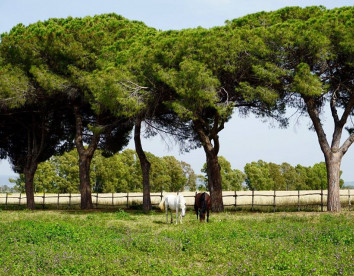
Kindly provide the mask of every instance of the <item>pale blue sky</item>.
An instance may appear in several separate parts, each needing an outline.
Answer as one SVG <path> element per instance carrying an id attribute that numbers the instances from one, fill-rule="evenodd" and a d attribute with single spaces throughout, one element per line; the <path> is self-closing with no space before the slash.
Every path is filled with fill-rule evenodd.
<path id="1" fill-rule="evenodd" d="M 304 6 L 321 5 L 330 8 L 354 5 L 354 0 L 318 1 L 312 0 L 275 0 L 271 1 L 263 0 L 234 1 L 230 0 L 103 0 L 62 0 L 58 1 L 42 0 L 0 0 L 0 33 L 9 31 L 13 26 L 19 23 L 28 24 L 54 17 L 80 17 L 91 15 L 114 12 L 132 20 L 139 20 L 150 26 L 163 30 L 189 28 L 200 26 L 207 28 L 224 24 L 225 20 L 229 20 L 251 13 L 262 11 L 270 11 L 289 6 Z M 269 123 L 264 123 L 252 116 L 245 119 L 239 117 L 236 112 L 231 121 L 226 124 L 225 128 L 220 134 L 221 147 L 219 153 L 231 162 L 233 168 L 243 170 L 246 163 L 261 159 L 265 161 L 278 163 L 287 162 L 293 165 L 300 164 L 307 166 L 325 160 L 318 144 L 316 134 L 308 129 L 311 121 L 307 118 L 299 118 L 294 115 L 288 129 L 271 128 Z M 154 139 L 144 140 L 143 145 L 145 150 L 159 156 L 172 155 L 191 164 L 196 173 L 200 173 L 200 169 L 205 161 L 205 156 L 202 148 L 186 154 L 180 154 L 178 148 L 171 141 L 168 146 L 162 138 L 156 137 Z M 354 150 L 352 146 L 344 157 L 342 164 L 343 176 L 344 181 L 354 181 Z M 7 161 L 1 160 L 0 165 L 0 175 L 14 175 Z M 327 116 L 326 125 L 328 139 L 332 136 L 332 122 L 331 117 Z M 133 148 L 132 141 L 128 147 Z M 348 136 L 345 132 L 343 139 Z"/>

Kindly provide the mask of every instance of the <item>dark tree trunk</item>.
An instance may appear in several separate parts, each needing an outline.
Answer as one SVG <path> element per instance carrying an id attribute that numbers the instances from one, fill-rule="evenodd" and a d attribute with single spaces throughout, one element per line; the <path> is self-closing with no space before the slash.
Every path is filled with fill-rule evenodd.
<path id="1" fill-rule="evenodd" d="M 38 158 L 42 152 L 44 147 L 45 131 L 44 125 L 41 129 L 40 133 L 37 128 L 38 124 L 34 115 L 32 113 L 32 121 L 31 125 L 27 128 L 27 150 L 26 163 L 23 169 L 23 171 L 25 178 L 26 205 L 27 209 L 33 210 L 35 209 L 34 192 L 34 176 L 38 166 Z"/>
<path id="2" fill-rule="evenodd" d="M 151 165 L 146 156 L 143 150 L 141 142 L 141 121 L 137 120 L 136 124 L 135 124 L 134 139 L 136 151 L 139 158 L 142 172 L 143 182 L 143 211 L 146 212 L 150 211 L 152 209 L 150 191 L 150 184 L 149 180 L 150 170 Z"/>
<path id="3" fill-rule="evenodd" d="M 192 122 L 194 123 L 194 127 L 203 146 L 206 155 L 206 159 L 208 179 L 208 187 L 210 192 L 211 200 L 211 207 L 213 212 L 222 212 L 224 209 L 222 194 L 222 182 L 220 170 L 220 166 L 218 161 L 219 143 L 218 136 L 215 131 L 215 133 L 210 135 L 211 137 L 208 136 L 203 126 L 202 122 L 196 120 Z M 214 141 L 214 145 L 212 144 L 212 140 Z"/>
<path id="4" fill-rule="evenodd" d="M 26 205 L 27 209 L 33 210 L 35 209 L 34 192 L 34 182 L 33 184 L 34 176 L 38 165 L 37 163 L 33 163 L 29 166 L 26 166 L 24 169 L 25 182 L 26 202 L 27 202 Z"/>
<path id="5" fill-rule="evenodd" d="M 207 162 L 208 180 L 208 184 L 211 198 L 212 202 L 212 211 L 217 212 L 221 212 L 224 210 L 222 194 L 222 182 L 220 170 L 220 166 L 218 162 L 218 155 L 213 152 L 206 152 Z"/>
<path id="6" fill-rule="evenodd" d="M 90 173 L 90 166 L 92 158 L 93 157 L 86 154 L 88 153 L 84 152 L 80 152 L 82 153 L 79 153 L 79 172 L 80 184 L 79 191 L 80 189 L 81 199 L 80 208 L 83 209 L 92 209 L 93 207 L 91 192 Z"/>
<path id="7" fill-rule="evenodd" d="M 100 137 L 100 135 L 96 133 L 93 133 L 91 141 L 87 148 L 84 147 L 83 142 L 83 128 L 81 115 L 78 107 L 74 107 L 74 111 L 76 123 L 76 127 L 75 144 L 78 152 L 79 158 L 79 172 L 80 184 L 79 191 L 80 189 L 81 198 L 80 209 L 92 209 L 93 207 L 91 191 L 90 174 L 90 166 L 94 153 L 97 148 Z"/>

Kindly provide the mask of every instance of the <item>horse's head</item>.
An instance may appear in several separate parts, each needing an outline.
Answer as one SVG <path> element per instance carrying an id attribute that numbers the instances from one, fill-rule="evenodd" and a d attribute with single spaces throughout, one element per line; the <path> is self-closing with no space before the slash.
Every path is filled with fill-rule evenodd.
<path id="1" fill-rule="evenodd" d="M 203 211 L 204 210 L 200 210 L 199 214 L 200 222 L 206 221 L 205 220 L 205 212 L 206 214 L 205 210 Z"/>
<path id="2" fill-rule="evenodd" d="M 199 198 L 199 205 L 200 209 L 199 210 L 199 214 L 200 222 L 204 222 L 205 220 L 205 215 L 207 211 L 208 213 L 209 212 L 211 201 L 210 203 L 210 197 L 207 193 L 203 193 Z M 208 218 L 209 217 L 209 213 L 208 214 Z M 207 220 L 208 222 L 208 219 Z"/>
<path id="3" fill-rule="evenodd" d="M 185 199 L 182 195 L 178 196 L 180 197 L 180 203 L 181 213 L 182 217 L 184 217 L 186 212 L 186 203 Z"/>

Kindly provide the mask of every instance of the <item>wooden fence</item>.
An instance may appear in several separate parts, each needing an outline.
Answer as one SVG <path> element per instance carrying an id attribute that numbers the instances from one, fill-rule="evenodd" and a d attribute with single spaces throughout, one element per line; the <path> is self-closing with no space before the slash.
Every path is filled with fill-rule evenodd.
<path id="1" fill-rule="evenodd" d="M 299 211 L 308 209 L 309 206 L 318 207 L 323 212 L 326 208 L 327 190 L 323 190 L 303 191 L 223 191 L 223 201 L 225 207 L 244 208 L 248 208 L 253 211 L 261 207 L 267 207 L 274 211 L 282 207 L 291 207 Z M 142 205 L 142 193 L 92 193 L 92 201 L 95 208 L 120 207 L 132 207 Z M 35 194 L 35 204 L 41 206 L 43 209 L 49 206 L 59 209 L 64 207 L 69 209 L 74 208 L 80 205 L 80 194 Z M 11 206 L 22 206 L 26 204 L 26 195 L 21 193 L 17 194 L 5 193 L 7 194 L 0 194 L 0 207 L 6 209 Z M 351 199 L 354 195 L 354 190 L 340 190 L 341 204 L 351 210 Z M 160 193 L 151 193 L 151 200 L 153 205 L 158 205 L 164 195 L 173 193 L 162 192 Z M 184 195 L 188 207 L 193 207 L 195 192 L 180 192 Z"/>

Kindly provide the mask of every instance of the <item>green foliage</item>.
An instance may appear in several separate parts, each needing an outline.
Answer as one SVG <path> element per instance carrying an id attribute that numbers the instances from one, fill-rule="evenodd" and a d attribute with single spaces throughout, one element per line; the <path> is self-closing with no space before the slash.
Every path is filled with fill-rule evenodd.
<path id="1" fill-rule="evenodd" d="M 28 78 L 25 74 L 20 68 L 7 65 L 6 66 L 1 64 L 1 58 L 0 61 L 0 105 L 11 108 L 17 107 L 25 103 L 26 98 L 30 92 L 31 88 L 28 82 Z"/>
<path id="2" fill-rule="evenodd" d="M 274 181 L 271 176 L 269 169 L 268 163 L 265 162 L 261 160 L 257 161 L 259 162 L 254 162 L 246 164 L 244 169 L 246 176 L 246 183 L 247 187 L 251 190 L 270 190 L 274 189 Z"/>
<path id="3" fill-rule="evenodd" d="M 93 183 L 93 191 L 102 193 L 123 192 L 138 192 L 142 191 L 142 178 L 140 164 L 135 151 L 128 149 L 107 158 L 103 156 L 101 151 L 98 150 L 95 154 L 91 164 L 91 183 Z M 78 192 L 79 182 L 79 177 L 78 154 L 75 149 L 60 156 L 54 156 L 47 161 L 40 163 L 36 172 L 34 179 L 35 192 L 58 193 L 70 193 Z M 174 156 L 157 157 L 150 153 L 146 153 L 151 164 L 150 181 L 151 191 L 158 192 L 162 190 L 174 192 L 181 191 L 186 189 L 195 190 L 196 184 L 196 176 L 191 166 L 187 163 L 179 161 Z M 16 189 L 22 192 L 25 191 L 23 173 L 19 178 L 11 181 L 16 184 Z"/>
<path id="4" fill-rule="evenodd" d="M 206 66 L 196 61 L 186 59 L 179 64 L 179 71 L 172 69 L 167 72 L 161 72 L 161 79 L 167 83 L 171 87 L 176 90 L 178 97 L 172 104 L 172 106 L 178 115 L 185 120 L 192 120 L 197 119 L 199 114 L 202 112 L 203 108 L 215 107 L 215 105 L 218 101 L 217 93 L 216 89 L 219 84 L 218 80 L 213 76 L 211 71 L 206 68 Z"/>
<path id="5" fill-rule="evenodd" d="M 313 275 L 350 275 L 352 268 L 351 258 L 353 254 L 354 238 L 353 232 L 354 222 L 352 213 L 345 213 L 340 215 L 319 213 L 297 214 L 265 214 L 229 213 L 211 214 L 210 223 L 200 224 L 192 212 L 187 212 L 183 225 L 176 226 L 164 223 L 165 218 L 163 213 L 146 214 L 121 211 L 116 212 L 54 212 L 0 211 L 0 229 L 1 243 L 0 274 L 13 275 L 129 275 L 145 274 L 198 275 L 215 275 L 219 274 L 234 275 Z"/>
<path id="6" fill-rule="evenodd" d="M 326 164 L 322 162 L 312 165 L 314 166 L 305 167 L 299 164 L 295 167 L 294 167 L 287 163 L 283 163 L 280 165 L 259 160 L 258 162 L 249 163 L 245 165 L 246 182 L 248 189 L 253 190 L 306 190 L 314 190 L 327 189 L 327 175 Z M 344 182 L 341 178 L 340 183 L 340 187 L 343 187 Z"/>
<path id="7" fill-rule="evenodd" d="M 293 87 L 294 91 L 295 91 L 302 94 L 306 96 L 319 96 L 321 95 L 323 90 L 322 88 L 322 84 L 320 80 L 316 75 L 312 75 L 308 64 L 302 63 L 297 66 L 295 75 L 293 83 Z"/>

